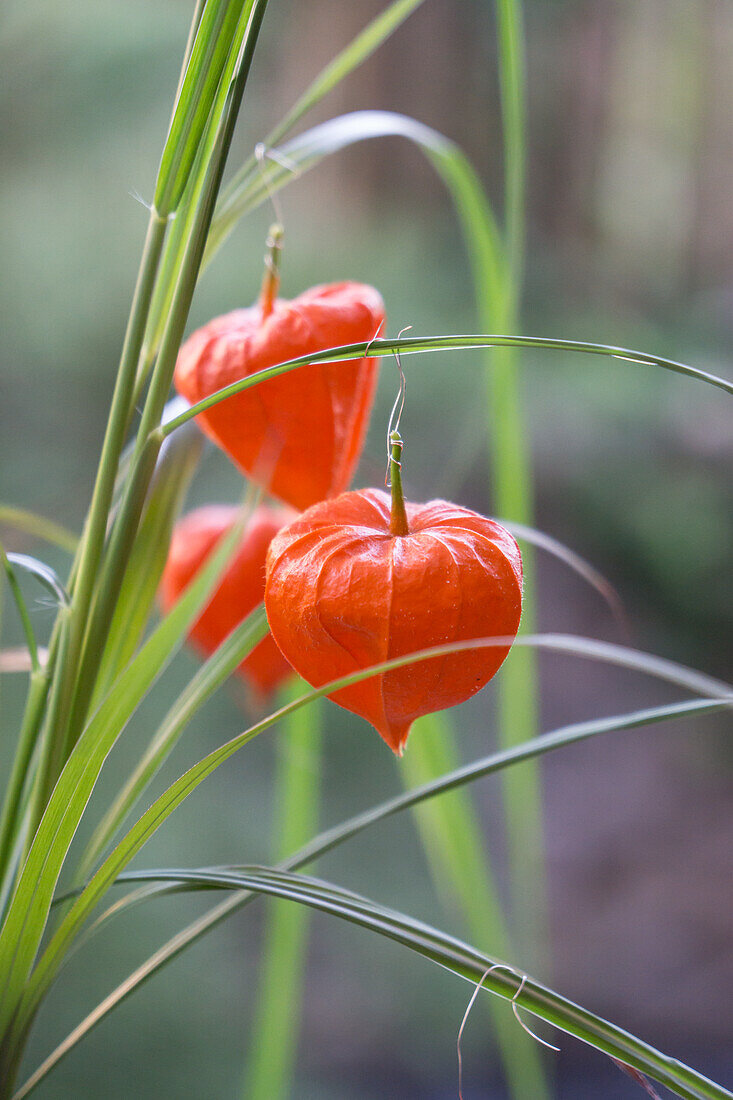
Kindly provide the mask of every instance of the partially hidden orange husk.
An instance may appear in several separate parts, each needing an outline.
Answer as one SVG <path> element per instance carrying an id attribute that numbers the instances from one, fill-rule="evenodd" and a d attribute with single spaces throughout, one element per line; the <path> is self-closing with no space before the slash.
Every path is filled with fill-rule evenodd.
<path id="1" fill-rule="evenodd" d="M 407 504 L 408 535 L 390 533 L 390 497 L 378 489 L 349 492 L 311 507 L 274 538 L 268 551 L 265 605 L 272 634 L 287 660 L 313 687 L 386 660 L 445 643 L 487 637 L 514 637 L 518 628 L 522 601 L 522 562 L 516 541 L 501 525 L 467 509 L 439 500 L 424 504 Z M 476 693 L 492 678 L 508 653 L 509 645 L 468 650 L 423 661 L 381 674 L 333 693 L 332 700 L 367 719 L 396 753 L 401 754 L 412 723 L 417 717 L 455 705 Z"/>
<path id="2" fill-rule="evenodd" d="M 266 554 L 272 538 L 295 516 L 290 509 L 261 506 L 256 509 L 228 566 L 211 600 L 190 631 L 189 640 L 204 656 L 210 655 L 228 635 L 262 600 L 264 595 Z M 159 599 L 164 610 L 170 609 L 200 570 L 220 540 L 232 527 L 240 515 L 239 508 L 226 505 L 209 505 L 193 511 L 179 521 L 174 530 L 159 591 Z M 267 696 L 293 672 L 269 633 L 239 666 L 236 672 L 261 696 Z"/>
<path id="3" fill-rule="evenodd" d="M 300 510 L 343 491 L 350 482 L 362 451 L 377 382 L 378 360 L 366 357 L 351 361 L 308 364 L 225 399 L 197 417 L 198 424 L 247 476 L 263 485 L 267 491 Z M 192 335 L 180 349 L 174 380 L 179 393 L 193 404 L 232 383 L 287 360 L 337 346 L 373 340 L 384 321 L 384 306 L 379 292 L 369 285 L 350 281 L 313 287 L 291 301 L 279 299 L 218 317 Z"/>

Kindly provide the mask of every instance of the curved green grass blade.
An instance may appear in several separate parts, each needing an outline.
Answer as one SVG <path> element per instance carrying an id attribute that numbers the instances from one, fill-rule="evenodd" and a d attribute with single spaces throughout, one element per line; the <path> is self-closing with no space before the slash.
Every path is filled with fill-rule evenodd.
<path id="1" fill-rule="evenodd" d="M 639 728 L 662 721 L 718 712 L 730 704 L 717 699 L 672 704 L 567 726 L 543 735 L 524 745 L 496 753 L 382 803 L 325 831 L 283 864 L 286 870 L 305 866 L 366 829 L 398 813 L 492 773 L 559 748 L 585 740 L 603 733 Z M 29 1093 L 73 1047 L 116 1007 L 164 966 L 232 914 L 253 899 L 253 895 L 243 892 L 221 902 L 179 932 L 134 971 L 97 1006 L 44 1061 L 17 1096 L 17 1100 Z M 147 881 L 146 872 L 125 872 L 118 877 L 117 882 Z M 59 903 L 78 894 L 76 892 L 56 899 Z M 169 892 L 179 888 L 171 884 Z"/>
<path id="2" fill-rule="evenodd" d="M 523 541 L 534 547 L 541 549 L 565 564 L 599 594 L 607 605 L 617 624 L 625 634 L 629 633 L 628 619 L 620 596 L 615 588 L 604 575 L 585 559 L 559 540 L 531 526 L 509 520 L 497 519 L 519 542 Z"/>
<path id="3" fill-rule="evenodd" d="M 127 568 L 123 579 L 114 614 L 106 632 L 104 648 L 97 672 L 91 711 L 102 700 L 117 677 L 132 658 L 140 642 L 153 610 L 160 581 L 167 558 L 171 534 L 199 461 L 203 446 L 203 435 L 195 429 L 179 438 L 172 437 L 161 450 L 153 480 Z"/>
<path id="4" fill-rule="evenodd" d="M 53 544 L 70 553 L 75 553 L 79 540 L 78 536 L 74 533 L 61 525 L 28 510 L 9 505 L 0 505 L 0 524 L 5 524 L 32 536 Z"/>
<path id="5" fill-rule="evenodd" d="M 417 145 L 441 177 L 452 195 L 472 262 L 486 272 L 490 293 L 501 295 L 505 277 L 500 236 L 480 182 L 471 164 L 457 145 L 433 129 L 406 116 L 387 111 L 360 111 L 344 115 L 317 126 L 276 149 L 276 158 L 241 175 L 236 184 L 227 189 L 212 222 L 205 259 L 210 259 L 233 229 L 240 218 L 263 202 L 283 186 L 319 163 L 325 156 L 334 154 L 355 143 L 375 138 L 400 137 Z"/>
<path id="6" fill-rule="evenodd" d="M 486 638 L 463 642 L 457 642 L 419 651 L 360 671 L 308 692 L 299 699 L 281 708 L 213 751 L 191 768 L 155 800 L 104 862 L 76 900 L 48 944 L 29 980 L 13 1025 L 22 1032 L 32 1016 L 38 1002 L 55 975 L 69 946 L 95 906 L 125 867 L 170 815 L 204 779 L 251 740 L 289 714 L 315 699 L 383 672 L 433 657 L 478 648 L 507 645 L 506 638 Z M 626 648 L 580 638 L 539 635 L 517 639 L 517 644 L 532 645 L 631 667 L 679 684 L 693 691 L 716 696 L 733 706 L 733 688 L 681 666 Z M 15 949 L 23 952 L 23 959 L 29 970 L 33 956 L 24 943 Z M 42 879 L 45 891 L 48 876 Z M 8 920 L 14 915 L 12 908 Z"/>
<path id="7" fill-rule="evenodd" d="M 407 337 L 393 340 L 381 339 L 336 347 L 293 359 L 255 373 L 225 387 L 187 409 L 160 428 L 161 435 L 167 436 L 200 413 L 207 410 L 226 398 L 309 363 L 343 361 L 364 357 L 381 357 L 399 352 L 402 356 L 436 351 L 461 350 L 492 347 L 527 347 L 612 357 L 647 366 L 656 366 L 707 383 L 733 395 L 733 383 L 710 373 L 672 360 L 610 346 L 535 337 L 521 337 L 487 334 L 429 337 Z"/>
<path id="8" fill-rule="evenodd" d="M 141 701 L 182 643 L 185 635 L 207 601 L 241 533 L 241 522 L 223 540 L 181 598 L 119 678 L 82 733 L 54 789 L 40 823 L 0 933 L 0 1033 L 8 1026 L 32 966 L 43 934 L 56 884 L 70 845 L 107 754 Z"/>
<path id="9" fill-rule="evenodd" d="M 267 635 L 268 627 L 264 609 L 261 605 L 235 628 L 198 670 L 186 688 L 171 707 L 135 768 L 115 798 L 94 832 L 80 864 L 79 877 L 85 878 L 128 814 L 177 743 L 187 724 L 251 651 Z"/>
<path id="10" fill-rule="evenodd" d="M 20 564 L 17 560 L 17 555 L 8 555 L 0 543 L 0 558 L 5 576 L 16 606 L 25 638 L 32 672 L 36 673 L 40 672 L 39 650 L 28 607 L 15 574 L 13 564 Z"/>
<path id="11" fill-rule="evenodd" d="M 314 107 L 332 90 L 354 71 L 378 49 L 421 4 L 424 0 L 396 0 L 377 16 L 339 53 L 334 57 L 309 86 L 286 115 L 264 141 L 268 147 L 278 143 L 294 128 L 304 115 Z M 235 176 L 222 196 L 224 202 L 230 190 L 235 191 L 240 181 Z"/>
<path id="12" fill-rule="evenodd" d="M 11 553 L 5 555 L 8 562 L 22 569 L 34 577 L 54 598 L 54 602 L 63 608 L 68 607 L 70 603 L 68 594 L 56 573 L 50 566 L 36 558 L 25 554 Z"/>
<path id="13" fill-rule="evenodd" d="M 293 1094 L 293 1079 L 303 995 L 304 965 L 309 925 L 307 912 L 296 907 L 275 904 L 269 906 L 267 931 L 261 966 L 260 988 L 246 1062 L 243 1095 L 251 1100 L 283 1100 Z M 290 715 L 278 743 L 279 763 L 273 804 L 277 809 L 273 830 L 279 860 L 298 849 L 317 830 L 319 810 L 320 748 L 319 707 L 316 703 Z M 302 682 L 288 691 L 293 699 L 302 689 Z"/>
<path id="14" fill-rule="evenodd" d="M 482 982 L 483 987 L 592 1047 L 651 1077 L 687 1100 L 731 1100 L 732 1093 L 680 1062 L 527 976 L 521 968 L 512 966 L 418 920 L 323 881 L 276 869 L 249 867 L 234 871 L 181 871 L 157 872 L 157 877 L 226 889 L 248 890 L 294 901 L 368 929 L 405 946 L 472 983 Z M 28 1094 L 22 1090 L 13 1100 Z"/>

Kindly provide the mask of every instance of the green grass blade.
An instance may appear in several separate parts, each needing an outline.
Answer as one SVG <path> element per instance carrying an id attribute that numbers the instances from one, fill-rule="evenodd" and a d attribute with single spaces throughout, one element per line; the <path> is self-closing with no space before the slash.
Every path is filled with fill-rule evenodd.
<path id="1" fill-rule="evenodd" d="M 373 825 L 391 816 L 513 764 L 604 733 L 639 728 L 657 722 L 690 716 L 715 713 L 729 705 L 717 699 L 679 703 L 577 724 L 547 733 L 527 745 L 496 753 L 389 800 L 327 830 L 304 847 L 283 866 L 297 870 Z M 247 891 L 234 895 L 221 902 L 179 932 L 134 971 L 99 1004 L 47 1058 L 29 1080 L 17 1099 L 28 1094 L 72 1048 L 117 1006 L 163 967 L 253 898 Z M 144 871 L 121 874 L 117 881 L 137 881 L 140 875 L 147 881 Z"/>
<path id="2" fill-rule="evenodd" d="M 416 806 L 416 819 L 432 877 L 447 912 L 455 914 L 473 942 L 484 945 L 503 958 L 511 957 L 513 951 L 480 825 L 468 792 L 455 790 L 450 796 Z M 419 718 L 411 732 L 410 748 L 399 768 L 406 788 L 421 786 L 438 777 L 454 772 L 458 766 L 458 754 L 450 718 L 443 712 Z M 540 1098 L 549 1096 L 538 1045 L 515 1027 L 513 1019 L 492 1002 L 495 1035 L 507 1083 L 513 1096 Z"/>
<path id="3" fill-rule="evenodd" d="M 0 558 L 5 576 L 18 612 L 26 642 L 32 672 L 40 672 L 40 667 L 37 642 L 28 607 L 17 579 L 13 565 L 22 565 L 18 560 L 19 555 L 8 555 L 0 543 Z"/>
<path id="4" fill-rule="evenodd" d="M 525 194 L 527 149 L 526 88 L 526 73 L 522 19 L 522 6 L 520 0 L 496 0 L 499 55 L 499 79 L 503 132 L 504 172 L 504 202 L 506 229 L 506 241 L 511 297 L 517 301 L 521 290 L 525 231 Z"/>
<path id="5" fill-rule="evenodd" d="M 42 669 L 37 668 L 31 671 L 28 692 L 19 734 L 4 794 L 0 816 L 0 920 L 4 916 L 7 900 L 11 894 L 14 877 L 17 846 L 25 826 L 23 807 L 24 792 L 29 790 L 34 780 L 33 759 L 37 744 L 48 690 L 48 676 Z"/>
<path id="6" fill-rule="evenodd" d="M 79 541 L 78 536 L 63 526 L 25 509 L 9 505 L 0 505 L 0 524 L 5 524 L 32 536 L 50 543 L 70 553 L 74 553 Z"/>
<path id="7" fill-rule="evenodd" d="M 526 120 L 524 49 L 521 0 L 497 0 L 499 79 L 503 127 L 506 284 L 500 297 L 491 296 L 484 270 L 473 264 L 478 322 L 481 327 L 496 326 L 511 331 L 518 327 L 522 285 L 525 236 Z M 538 961 L 545 955 L 547 930 L 542 801 L 539 773 L 532 763 L 507 775 L 503 786 L 513 924 L 523 955 Z M 534 513 L 531 450 L 522 407 L 517 349 L 504 348 L 493 351 L 486 360 L 485 383 L 488 403 L 489 473 L 496 508 L 512 520 L 531 525 Z M 518 650 L 507 663 L 506 674 L 498 688 L 498 729 L 500 744 L 511 745 L 533 736 L 539 727 L 538 676 L 536 657 L 530 650 Z M 536 626 L 532 555 L 525 557 L 525 597 L 522 629 L 530 633 Z"/>
<path id="8" fill-rule="evenodd" d="M 199 669 L 184 691 L 174 703 L 151 740 L 146 750 L 95 830 L 80 864 L 79 876 L 85 878 L 126 817 L 177 743 L 187 724 L 267 633 L 268 629 L 264 608 L 260 606 L 238 625 Z"/>
<path id="9" fill-rule="evenodd" d="M 37 1003 L 55 975 L 69 946 L 98 902 L 130 861 L 177 807 L 217 768 L 250 741 L 285 717 L 313 700 L 382 672 L 434 657 L 478 648 L 507 645 L 507 638 L 486 638 L 434 647 L 372 666 L 313 690 L 269 715 L 199 761 L 157 798 L 107 858 L 76 900 L 47 946 L 27 986 L 14 1025 L 22 1031 L 32 1016 Z M 518 639 L 517 644 L 532 645 L 634 668 L 672 681 L 705 695 L 715 695 L 733 704 L 733 688 L 682 666 L 633 650 L 581 638 L 539 635 Z M 17 923 L 26 919 L 27 898 L 23 899 L 19 916 L 12 928 L 13 939 L 6 937 L 23 958 L 29 969 L 35 951 L 29 952 L 26 938 L 19 945 Z M 47 888 L 50 876 L 45 872 L 40 882 Z M 33 878 L 24 885 L 27 893 L 37 880 Z M 15 977 L 18 968 L 14 964 L 10 976 Z M 59 807 L 53 806 L 54 815 L 58 815 Z M 15 914 L 12 908 L 7 921 Z M 32 871 L 37 874 L 38 870 L 33 864 Z"/>
<path id="10" fill-rule="evenodd" d="M 280 142 L 294 128 L 304 115 L 314 107 L 331 91 L 373 54 L 421 4 L 424 0 L 396 0 L 370 22 L 321 72 L 297 101 L 285 117 L 267 137 L 265 144 L 270 147 Z M 236 189 L 237 184 L 236 177 L 232 181 L 231 190 Z M 227 190 L 222 197 L 226 202 Z"/>
<path id="11" fill-rule="evenodd" d="M 601 596 L 611 612 L 617 624 L 628 635 L 628 620 L 622 601 L 617 591 L 607 578 L 591 564 L 563 543 L 551 536 L 533 527 L 502 518 L 497 521 L 509 530 L 520 543 L 524 542 L 536 548 L 541 549 L 565 564 Z"/>
<path id="12" fill-rule="evenodd" d="M 243 1095 L 251 1100 L 283 1100 L 292 1094 L 295 1059 L 303 994 L 304 961 L 308 934 L 307 913 L 277 903 L 270 906 L 265 947 L 261 967 L 261 984 L 246 1065 Z M 274 802 L 278 809 L 273 829 L 279 860 L 300 848 L 317 829 L 319 801 L 320 739 L 318 703 L 292 714 L 287 720 L 278 745 L 280 755 Z M 297 684 L 288 692 L 293 699 L 303 687 Z"/>
<path id="13" fill-rule="evenodd" d="M 25 554 L 11 553 L 5 555 L 6 562 L 16 566 L 33 576 L 51 595 L 56 603 L 63 608 L 68 607 L 70 603 L 69 596 L 58 576 L 52 568 L 38 559 Z M 13 570 L 8 570 L 8 578 L 15 593 L 16 587 L 13 581 Z"/>
<path id="14" fill-rule="evenodd" d="M 212 407 L 228 397 L 309 363 L 342 361 L 363 357 L 381 357 L 399 352 L 404 356 L 434 351 L 463 350 L 496 346 L 510 346 L 558 350 L 626 359 L 644 365 L 655 366 L 696 379 L 733 394 L 733 383 L 704 371 L 673 361 L 639 352 L 620 354 L 621 350 L 609 346 L 531 337 L 518 337 L 487 334 L 428 337 L 413 337 L 387 340 L 381 339 L 336 347 L 289 360 L 246 377 L 220 390 L 192 406 L 161 427 L 160 432 L 166 437 L 200 413 Z"/>
<path id="15" fill-rule="evenodd" d="M 177 208 L 186 185 L 209 121 L 227 59 L 233 43 L 239 20 L 247 0 L 207 0 L 200 18 L 184 78 L 181 84 L 160 164 L 153 205 L 162 216 L 166 216 Z"/>
<path id="16" fill-rule="evenodd" d="M 159 877 L 238 890 L 246 889 L 293 901 L 335 916 L 397 942 L 472 983 L 482 982 L 482 987 L 598 1050 L 649 1076 L 686 1100 L 731 1100 L 732 1093 L 680 1062 L 527 976 L 521 968 L 507 965 L 495 956 L 486 954 L 450 935 L 392 909 L 323 881 L 276 869 L 252 867 L 234 871 L 180 871 L 158 872 Z"/>
<path id="17" fill-rule="evenodd" d="M 166 561 L 173 527 L 198 464 L 203 446 L 203 436 L 195 429 L 178 439 L 174 436 L 169 442 L 175 445 L 162 449 L 134 546 L 122 583 L 114 615 L 107 629 L 105 645 L 97 673 L 95 691 L 91 710 L 95 709 L 121 671 L 129 662 L 138 646 L 155 605 L 156 594 Z"/>
<path id="18" fill-rule="evenodd" d="M 422 2 L 422 0 L 395 0 L 362 31 L 316 78 L 284 118 L 265 138 L 263 144 L 268 150 L 280 142 L 306 113 L 371 55 L 405 20 Z M 139 377 L 139 385 L 143 383 L 151 367 L 162 337 L 162 326 L 171 306 L 171 292 L 163 280 L 151 309 L 151 321 Z M 171 276 L 180 265 L 186 231 L 185 214 L 173 225 L 161 267 L 170 285 L 173 281 Z M 223 211 L 242 188 L 262 171 L 257 159 L 253 154 L 238 171 L 222 193 L 218 209 Z M 208 249 L 206 262 L 211 258 L 212 250 Z"/>
<path id="19" fill-rule="evenodd" d="M 64 768 L 43 815 L 0 934 L 0 1033 L 7 1027 L 29 974 L 45 927 L 54 890 L 69 847 L 106 756 L 136 708 L 182 643 L 186 633 L 208 599 L 241 533 L 241 525 L 237 524 L 220 544 L 181 598 L 117 681 L 88 724 Z"/>
<path id="20" fill-rule="evenodd" d="M 427 157 L 453 196 L 469 252 L 490 276 L 492 294 L 499 294 L 505 284 L 500 236 L 479 180 L 469 162 L 458 146 L 433 129 L 406 116 L 386 111 L 359 111 L 335 118 L 300 135 L 277 150 L 278 159 L 269 161 L 255 173 L 245 174 L 238 185 L 231 186 L 223 197 L 212 223 L 206 255 L 208 261 L 221 245 L 241 217 L 295 178 L 314 167 L 326 156 L 336 153 L 358 142 L 375 138 L 400 137 L 417 145 Z"/>
<path id="21" fill-rule="evenodd" d="M 96 596 L 87 625 L 74 702 L 78 729 L 86 715 L 96 679 L 96 661 L 108 623 L 114 611 L 121 581 L 131 553 L 147 491 L 163 435 L 158 431 L 168 397 L 177 355 L 197 280 L 209 227 L 237 117 L 268 0 L 245 0 L 238 21 L 201 148 L 197 170 L 201 177 L 200 188 L 165 331 L 141 415 L 131 473 L 112 529 L 96 587 Z"/>

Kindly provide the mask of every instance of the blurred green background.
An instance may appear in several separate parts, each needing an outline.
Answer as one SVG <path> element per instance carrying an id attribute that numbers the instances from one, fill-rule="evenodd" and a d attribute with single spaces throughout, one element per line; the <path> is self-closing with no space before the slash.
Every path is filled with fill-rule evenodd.
<path id="1" fill-rule="evenodd" d="M 722 0 L 530 0 L 525 4 L 529 93 L 529 203 L 523 332 L 636 347 L 729 376 L 733 330 L 733 8 Z M 78 530 L 90 492 L 151 194 L 192 7 L 186 0 L 5 0 L 0 18 L 0 248 L 0 501 L 37 510 Z M 577 746 L 544 763 L 553 960 L 542 975 L 565 994 L 730 1082 L 730 943 L 731 755 L 721 718 Z M 628 363 L 542 352 L 524 355 L 524 391 L 536 473 L 537 525 L 591 559 L 617 585 L 632 623 L 632 643 L 728 679 L 733 675 L 733 434 L 725 397 L 685 379 Z M 419 152 L 390 138 L 341 154 L 283 192 L 285 296 L 317 283 L 350 277 L 374 283 L 385 297 L 391 334 L 410 324 L 416 334 L 476 331 L 471 286 L 460 235 L 446 195 Z M 297 1097 L 454 1096 L 455 1038 L 468 988 L 392 945 L 318 917 L 310 956 Z M 165 971 L 82 1044 L 38 1092 L 39 1097 L 237 1096 L 253 1005 L 264 905 L 234 919 Z M 502 166 L 493 5 L 483 0 L 427 0 L 384 48 L 325 101 L 305 124 L 363 107 L 402 110 L 457 140 L 477 166 L 500 210 Z M 482 369 L 478 353 L 408 358 L 404 482 L 414 500 L 443 495 L 490 513 Z M 278 733 L 253 745 L 208 781 L 142 854 L 145 865 L 266 861 Z M 271 0 L 230 164 L 235 169 L 322 66 L 384 5 L 374 0 L 314 0 L 294 6 Z M 150 906 L 107 930 L 71 961 L 40 1020 L 30 1058 L 34 1064 L 99 998 L 202 904 L 178 899 Z M 409 819 L 390 821 L 322 862 L 322 875 L 460 933 L 434 896 Z M 397 791 L 396 764 L 364 723 L 327 703 L 324 825 Z M 542 727 L 674 698 L 676 692 L 600 666 L 555 657 L 542 660 Z M 255 298 L 270 210 L 260 210 L 239 227 L 199 284 L 188 329 Z M 626 642 L 598 597 L 557 563 L 538 555 L 537 583 L 539 627 Z M 243 727 L 242 701 L 235 687 L 216 698 L 190 728 L 161 782 Z M 562 1095 L 632 1096 L 639 1088 L 565 1038 L 556 1068 Z M 130 759 L 196 666 L 184 653 L 159 685 L 110 759 L 106 776 Z M 485 1007 L 478 1006 L 464 1042 L 467 1087 L 500 1096 Z M 385 427 L 398 382 L 394 364 L 386 361 L 358 484 L 382 484 Z M 465 760 L 486 753 L 494 740 L 490 689 L 456 711 Z M 207 450 L 189 502 L 238 499 L 239 477 L 223 456 Z M 488 780 L 474 793 L 499 863 L 502 849 L 497 782 Z M 6 731 L 22 701 L 23 677 L 5 676 L 0 697 Z M 39 602 L 33 620 L 43 636 L 53 614 Z M 37 543 L 4 530 L 9 548 L 26 551 Z M 50 563 L 64 569 L 63 554 L 42 548 Z"/>

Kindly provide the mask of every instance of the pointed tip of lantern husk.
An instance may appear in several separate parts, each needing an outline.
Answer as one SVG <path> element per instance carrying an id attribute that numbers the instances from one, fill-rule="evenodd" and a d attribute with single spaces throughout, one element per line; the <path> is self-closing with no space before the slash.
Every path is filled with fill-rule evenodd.
<path id="1" fill-rule="evenodd" d="M 404 752 L 404 748 L 411 728 L 412 722 L 401 725 L 390 725 L 383 728 L 375 727 L 383 739 L 390 747 L 397 757 L 402 757 Z"/>

